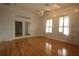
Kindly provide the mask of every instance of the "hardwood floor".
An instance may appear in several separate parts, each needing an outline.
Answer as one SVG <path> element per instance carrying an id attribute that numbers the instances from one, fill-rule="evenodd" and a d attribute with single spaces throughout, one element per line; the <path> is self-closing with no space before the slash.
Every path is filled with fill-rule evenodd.
<path id="1" fill-rule="evenodd" d="M 41 37 L 36 37 L 32 38 L 28 38 L 15 40 L 11 41 L 5 42 L 0 43 L 0 55 L 3 56 L 51 56 L 64 55 L 75 56 L 79 56 L 79 46 L 78 46 L 71 44 L 63 42 L 57 41 L 58 40 L 49 39 Z"/>

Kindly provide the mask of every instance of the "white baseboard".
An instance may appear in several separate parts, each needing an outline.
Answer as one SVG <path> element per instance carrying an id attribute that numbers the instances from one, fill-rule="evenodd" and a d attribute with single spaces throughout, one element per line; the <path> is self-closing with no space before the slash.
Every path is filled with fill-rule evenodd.
<path id="1" fill-rule="evenodd" d="M 3 42 L 15 40 L 12 38 L 12 39 L 0 40 L 0 42 Z"/>
<path id="2" fill-rule="evenodd" d="M 23 36 L 21 37 L 14 37 L 14 39 L 19 39 L 24 38 L 35 37 L 37 36 Z"/>
<path id="3" fill-rule="evenodd" d="M 0 40 L 0 42 L 3 42 L 15 40 L 25 38 L 35 37 L 39 37 L 37 36 L 23 36 L 19 37 L 15 37 L 10 39 L 3 40 Z"/>
<path id="4" fill-rule="evenodd" d="M 72 44 L 77 45 L 79 46 L 79 44 L 71 42 L 66 40 L 62 40 L 54 37 L 50 38 L 52 37 L 45 37 L 47 38 L 56 40 L 68 43 Z"/>

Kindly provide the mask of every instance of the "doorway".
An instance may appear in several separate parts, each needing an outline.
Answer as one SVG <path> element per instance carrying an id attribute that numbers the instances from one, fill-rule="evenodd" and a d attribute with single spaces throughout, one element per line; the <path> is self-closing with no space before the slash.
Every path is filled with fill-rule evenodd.
<path id="1" fill-rule="evenodd" d="M 22 26 L 23 25 L 22 22 L 18 21 L 15 21 L 15 37 L 23 36 L 22 35 L 22 29 L 23 31 Z"/>

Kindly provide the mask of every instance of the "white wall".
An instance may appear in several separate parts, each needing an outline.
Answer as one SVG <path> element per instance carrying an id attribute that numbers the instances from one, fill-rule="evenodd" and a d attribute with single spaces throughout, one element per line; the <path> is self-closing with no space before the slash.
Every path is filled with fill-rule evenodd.
<path id="1" fill-rule="evenodd" d="M 12 30 L 14 28 L 10 25 L 14 24 L 12 22 L 12 14 L 10 13 L 12 13 L 9 9 L 5 7 L 5 8 L 2 6 L 0 6 L 0 23 L 1 27 L 0 25 L 1 30 L 0 31 L 1 31 L 0 34 L 1 39 L 0 40 L 1 41 L 7 40 L 13 38 L 12 34 Z"/>
<path id="2" fill-rule="evenodd" d="M 30 30 L 31 36 L 39 36 L 42 35 L 38 33 L 41 33 L 38 31 L 42 30 L 38 28 L 40 28 L 40 24 L 41 22 L 38 16 L 26 10 L 27 11 L 23 11 L 12 8 L 7 6 L 1 5 L 0 6 L 0 41 L 4 41 L 11 40 L 15 39 L 15 20 L 17 19 L 16 16 L 16 15 L 29 16 L 31 18 L 30 22 L 31 22 L 30 26 Z M 22 19 L 20 20 L 24 21 L 24 19 Z M 23 37 L 25 37 L 24 35 Z"/>

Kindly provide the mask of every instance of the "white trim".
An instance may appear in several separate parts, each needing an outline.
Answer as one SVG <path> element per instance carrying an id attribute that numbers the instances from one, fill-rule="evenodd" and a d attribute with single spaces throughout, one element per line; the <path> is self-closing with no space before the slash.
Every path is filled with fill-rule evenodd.
<path id="1" fill-rule="evenodd" d="M 22 22 L 22 30 L 23 28 L 22 32 L 22 36 L 18 37 L 15 37 L 15 26 L 14 27 L 14 39 L 18 39 L 22 38 L 31 37 L 30 35 L 28 36 L 25 35 L 25 22 L 29 22 L 30 24 L 31 20 L 26 19 L 19 17 L 18 18 L 15 14 L 14 16 L 14 25 L 15 25 L 15 21 L 19 21 Z"/>
<path id="2" fill-rule="evenodd" d="M 0 42 L 3 42 L 10 41 L 18 39 L 29 38 L 33 37 L 37 37 L 39 36 L 34 36 L 28 35 L 30 36 L 25 36 L 17 37 L 6 40 L 0 40 Z"/>
<path id="3" fill-rule="evenodd" d="M 58 38 L 52 37 L 48 37 L 44 36 L 47 38 L 60 41 L 72 44 L 77 45 L 79 46 L 79 44 L 67 41 L 68 40 L 62 40 Z"/>
<path id="4" fill-rule="evenodd" d="M 33 36 L 30 35 L 26 36 L 16 37 L 13 39 L 17 39 L 26 38 L 35 37 L 37 36 Z"/>

